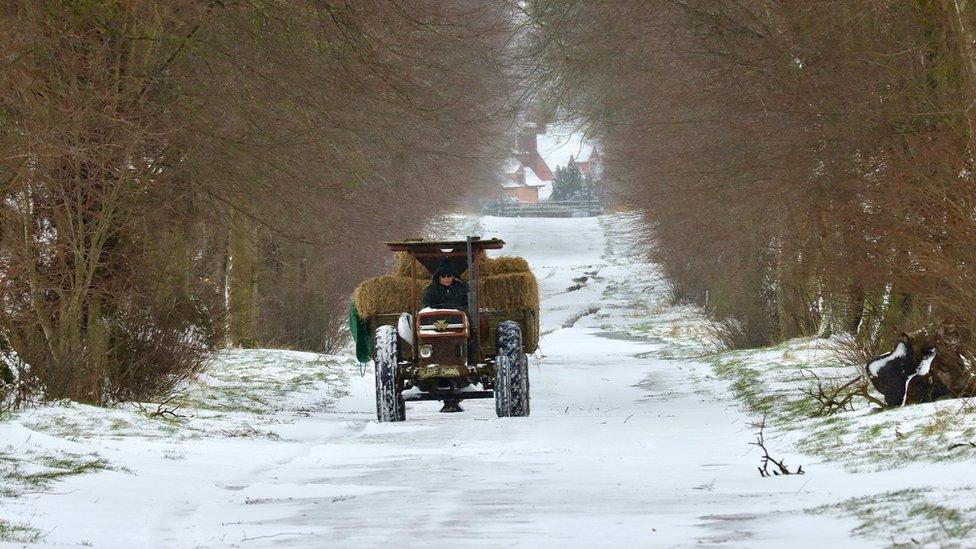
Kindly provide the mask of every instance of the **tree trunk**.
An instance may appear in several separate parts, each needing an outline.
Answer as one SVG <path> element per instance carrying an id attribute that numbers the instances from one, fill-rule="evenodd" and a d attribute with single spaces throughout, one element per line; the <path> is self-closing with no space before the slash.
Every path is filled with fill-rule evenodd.
<path id="1" fill-rule="evenodd" d="M 228 246 L 226 302 L 228 318 L 228 342 L 231 346 L 251 348 L 258 346 L 257 325 L 258 268 L 259 264 L 257 229 L 254 221 L 238 212 L 232 212 L 231 219 Z"/>
<path id="2" fill-rule="evenodd" d="M 960 57 L 963 63 L 963 69 L 965 80 L 964 86 L 970 106 L 976 98 L 976 31 L 974 31 L 973 8 L 969 0 L 943 0 L 946 13 L 949 19 L 949 24 L 957 38 Z M 976 135 L 976 130 L 972 111 L 968 108 L 965 116 L 969 134 L 970 146 Z"/>

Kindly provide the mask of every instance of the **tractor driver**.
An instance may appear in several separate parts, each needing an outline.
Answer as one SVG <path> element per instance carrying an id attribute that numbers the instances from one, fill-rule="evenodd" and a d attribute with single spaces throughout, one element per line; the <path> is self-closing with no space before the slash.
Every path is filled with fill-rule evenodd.
<path id="1" fill-rule="evenodd" d="M 466 311 L 468 307 L 468 284 L 461 280 L 450 267 L 441 267 L 434 272 L 432 282 L 425 290 L 421 303 L 421 308 L 450 309 L 455 309 Z"/>

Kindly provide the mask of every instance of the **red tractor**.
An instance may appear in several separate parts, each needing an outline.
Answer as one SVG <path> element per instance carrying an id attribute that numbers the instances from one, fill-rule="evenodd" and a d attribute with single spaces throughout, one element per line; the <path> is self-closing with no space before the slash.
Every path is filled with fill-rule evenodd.
<path id="1" fill-rule="evenodd" d="M 369 319 L 369 327 L 374 336 L 374 351 L 377 417 L 380 422 L 405 421 L 405 401 L 442 400 L 444 412 L 461 411 L 458 405 L 462 400 L 494 398 L 497 416 L 529 416 L 529 377 L 526 352 L 534 352 L 538 330 L 537 287 L 530 271 L 525 278 L 536 301 L 536 306 L 507 310 L 479 306 L 479 287 L 487 292 L 491 291 L 491 276 L 481 280 L 482 261 L 490 261 L 484 251 L 501 249 L 505 244 L 501 239 L 470 238 L 457 241 L 408 241 L 386 243 L 391 250 L 406 253 L 431 272 L 446 265 L 459 275 L 468 274 L 468 310 L 442 309 L 419 309 L 419 296 L 411 296 L 412 310 L 388 314 L 377 314 Z"/>

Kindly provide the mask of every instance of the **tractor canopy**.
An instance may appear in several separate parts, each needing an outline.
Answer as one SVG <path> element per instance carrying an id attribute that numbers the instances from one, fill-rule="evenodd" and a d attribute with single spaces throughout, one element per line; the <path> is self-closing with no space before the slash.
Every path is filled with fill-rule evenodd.
<path id="1" fill-rule="evenodd" d="M 451 270 L 459 276 L 468 270 L 468 240 L 440 241 L 408 240 L 396 242 L 387 242 L 386 245 L 393 251 L 402 251 L 407 253 L 418 261 L 429 271 L 433 273 L 440 269 L 446 268 Z M 505 244 L 503 240 L 497 238 L 485 239 L 478 237 L 472 237 L 470 241 L 474 262 L 479 262 L 482 255 L 480 251 L 492 249 L 501 249 Z"/>

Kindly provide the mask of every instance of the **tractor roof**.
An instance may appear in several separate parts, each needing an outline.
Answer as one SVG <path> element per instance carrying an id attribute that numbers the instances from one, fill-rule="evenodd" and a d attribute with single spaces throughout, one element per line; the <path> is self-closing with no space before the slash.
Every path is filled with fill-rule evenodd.
<path id="1" fill-rule="evenodd" d="M 443 268 L 449 268 L 459 275 L 467 270 L 467 240 L 440 241 L 408 240 L 397 242 L 386 242 L 387 246 L 393 251 L 402 251 L 406 252 L 419 261 L 424 267 L 433 272 Z M 503 240 L 497 238 L 485 239 L 478 237 L 472 237 L 471 245 L 477 262 L 480 255 L 478 251 L 492 249 L 501 249 L 505 244 Z"/>

